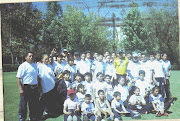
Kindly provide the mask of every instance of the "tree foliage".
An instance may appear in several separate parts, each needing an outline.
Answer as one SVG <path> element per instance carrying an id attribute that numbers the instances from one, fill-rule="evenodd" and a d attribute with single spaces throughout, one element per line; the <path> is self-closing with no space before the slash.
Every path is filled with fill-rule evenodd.
<path id="1" fill-rule="evenodd" d="M 123 32 L 125 36 L 122 42 L 122 44 L 125 50 L 135 51 L 139 51 L 143 52 L 146 51 L 150 51 L 151 47 L 149 45 L 149 41 L 147 41 L 147 30 L 146 30 L 144 25 L 143 22 L 142 18 L 138 9 L 138 7 L 134 7 L 126 14 L 128 15 L 125 15 L 123 23 L 125 26 L 122 27 Z"/>
<path id="2" fill-rule="evenodd" d="M 155 9 L 151 8 L 149 12 L 147 13 L 145 17 L 147 17 L 151 19 L 148 21 L 144 21 L 146 30 L 150 33 L 148 33 L 148 37 L 147 39 L 152 42 L 151 43 L 153 46 L 154 50 L 158 50 L 162 52 L 166 52 L 170 58 L 171 62 L 176 63 L 178 63 L 178 39 L 179 41 L 178 32 L 178 8 L 176 4 L 169 4 L 171 5 L 167 5 L 162 9 Z"/>
<path id="3" fill-rule="evenodd" d="M 31 4 L 33 3 L 19 3 L 15 4 L 7 4 L 1 5 L 2 9 L 2 43 L 3 55 L 11 55 L 12 61 L 13 64 L 13 57 L 14 55 L 19 56 L 23 56 L 27 50 L 34 49 L 34 48 L 37 43 L 39 39 L 38 34 L 41 27 L 41 20 L 42 12 L 40 11 Z"/>
<path id="4" fill-rule="evenodd" d="M 71 50 L 76 51 L 82 52 L 83 51 L 89 50 L 93 52 L 103 52 L 106 47 L 107 49 L 107 37 L 108 33 L 107 28 L 99 26 L 99 18 L 92 13 L 90 13 L 87 15 L 84 14 L 80 9 L 71 7 L 72 6 L 67 6 L 65 12 L 64 10 L 62 21 L 61 38 L 63 41 L 63 46 Z"/>

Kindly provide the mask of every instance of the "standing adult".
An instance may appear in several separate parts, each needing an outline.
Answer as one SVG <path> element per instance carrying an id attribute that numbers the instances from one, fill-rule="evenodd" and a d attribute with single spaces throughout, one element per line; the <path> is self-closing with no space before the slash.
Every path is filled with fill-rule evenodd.
<path id="1" fill-rule="evenodd" d="M 42 64 L 38 66 L 38 71 L 40 79 L 40 81 L 42 89 L 42 94 L 41 101 L 43 108 L 43 112 L 44 110 L 47 114 L 42 117 L 42 119 L 46 119 L 55 115 L 56 111 L 56 95 L 55 84 L 55 80 L 54 82 L 55 76 L 53 71 L 53 67 L 49 64 L 49 56 L 46 54 L 45 53 L 42 57 L 42 62 L 43 62 Z"/>
<path id="2" fill-rule="evenodd" d="M 35 63 L 33 63 L 33 52 L 27 52 L 25 55 L 25 59 L 26 61 L 22 63 L 19 67 L 16 75 L 19 88 L 20 97 L 19 114 L 19 121 L 25 121 L 27 117 L 27 104 L 29 104 L 29 113 L 30 121 L 37 121 L 40 116 L 40 110 L 39 95 L 40 97 L 38 90 L 38 74 L 37 67 Z"/>
<path id="3" fill-rule="evenodd" d="M 124 52 L 121 48 L 118 52 L 119 54 L 118 53 L 119 57 L 117 57 L 114 61 L 114 65 L 113 63 L 115 70 L 116 68 L 116 78 L 115 79 L 122 77 L 126 80 L 127 73 L 127 69 L 128 63 L 129 62 L 128 59 L 128 57 L 127 59 L 124 55 L 123 57 Z M 118 83 L 116 79 L 114 83 L 116 86 Z"/>

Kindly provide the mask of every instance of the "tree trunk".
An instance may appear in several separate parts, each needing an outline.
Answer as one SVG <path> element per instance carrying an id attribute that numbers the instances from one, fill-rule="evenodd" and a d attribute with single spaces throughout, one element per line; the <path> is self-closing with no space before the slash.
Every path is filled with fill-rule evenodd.
<path id="1" fill-rule="evenodd" d="M 11 53 L 11 59 L 13 65 L 14 63 L 14 56 L 12 52 Z"/>

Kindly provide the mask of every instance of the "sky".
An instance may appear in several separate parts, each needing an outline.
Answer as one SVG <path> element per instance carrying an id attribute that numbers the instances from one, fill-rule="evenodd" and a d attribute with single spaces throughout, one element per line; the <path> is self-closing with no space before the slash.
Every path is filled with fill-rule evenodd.
<path id="1" fill-rule="evenodd" d="M 60 3 L 64 11 L 67 5 L 69 5 L 81 8 L 85 14 L 87 14 L 90 12 L 88 11 L 93 12 L 97 14 L 98 14 L 98 1 L 100 7 L 100 2 L 104 1 L 108 3 L 102 6 L 111 6 L 115 5 L 117 6 L 116 8 L 105 7 L 101 7 L 99 10 L 99 15 L 103 17 L 112 17 L 113 12 L 116 15 L 114 16 L 120 17 L 120 13 L 124 8 L 127 12 L 130 8 L 131 7 L 123 7 L 124 6 L 128 6 L 129 3 L 132 3 L 132 1 L 138 3 L 140 12 L 141 11 L 146 11 L 148 7 L 145 5 L 148 3 L 153 2 L 153 7 L 158 8 L 163 7 L 161 6 L 165 3 L 168 3 L 172 1 L 173 0 L 77 0 L 73 1 L 60 1 Z M 46 2 L 34 2 L 33 4 L 44 13 L 46 12 Z M 114 1 L 113 3 L 109 3 L 110 1 Z M 119 7 L 117 5 L 120 5 L 121 7 Z M 87 8 L 89 8 L 89 11 L 88 10 Z M 174 0 L 176 1 L 178 0 Z"/>
<path id="2" fill-rule="evenodd" d="M 135 2 L 139 5 L 139 11 L 147 11 L 148 9 L 147 3 L 153 3 L 153 7 L 158 9 L 163 7 L 163 4 L 172 2 L 173 1 L 177 2 L 178 5 L 178 0 L 76 0 L 74 1 L 59 1 L 59 2 L 62 7 L 63 11 L 65 10 L 67 5 L 73 6 L 76 7 L 81 8 L 84 13 L 87 14 L 90 12 L 96 13 L 98 15 L 102 17 L 104 17 L 108 19 L 112 19 L 112 14 L 114 13 L 116 18 L 122 18 L 122 14 L 120 14 L 123 9 L 127 12 L 129 9 L 130 11 L 130 7 L 125 7 L 123 6 L 128 6 L 130 3 Z M 48 2 L 34 2 L 33 4 L 40 10 L 44 13 L 46 12 L 46 3 Z M 107 3 L 102 6 L 102 7 L 98 7 L 98 3 L 100 6 L 102 1 Z M 116 26 L 117 31 L 120 31 L 121 31 L 119 27 Z M 117 23 L 121 23 L 121 21 L 116 21 L 115 23 L 117 26 Z M 113 29 L 111 25 L 110 27 L 109 25 L 109 29 L 111 30 Z M 111 23 L 112 26 L 112 22 L 113 21 L 110 21 L 105 23 Z M 107 6 L 117 6 L 112 8 Z M 110 1 L 114 1 L 113 3 L 109 3 Z M 98 8 L 100 8 L 99 11 L 98 13 Z M 88 10 L 89 7 L 89 12 Z M 118 32 L 120 33 L 122 32 Z M 119 36 L 121 36 L 120 34 Z"/>

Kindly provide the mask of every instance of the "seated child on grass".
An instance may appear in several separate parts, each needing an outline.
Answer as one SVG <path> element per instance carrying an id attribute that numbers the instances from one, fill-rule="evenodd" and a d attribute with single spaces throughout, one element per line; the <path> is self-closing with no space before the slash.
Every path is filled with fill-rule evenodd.
<path id="1" fill-rule="evenodd" d="M 98 93 L 99 97 L 97 99 L 96 97 L 95 106 L 95 114 L 97 118 L 97 121 L 100 121 L 105 115 L 105 118 L 107 118 L 109 114 L 111 119 L 112 118 L 114 117 L 114 113 L 112 111 L 109 103 L 107 99 L 105 99 L 105 94 L 103 90 L 99 90 Z"/>
<path id="2" fill-rule="evenodd" d="M 64 121 L 80 121 L 80 116 L 78 116 L 78 112 L 80 111 L 80 105 L 79 101 L 75 98 L 75 91 L 73 89 L 69 89 L 71 90 L 68 90 L 68 94 L 69 98 L 66 99 L 64 103 L 64 107 L 63 111 L 64 115 Z"/>
<path id="3" fill-rule="evenodd" d="M 140 95 L 140 89 L 137 87 L 135 87 L 134 90 L 134 94 L 130 97 L 129 102 L 129 107 L 128 108 L 132 110 L 135 110 L 140 113 L 145 113 L 147 111 L 146 102 L 143 96 Z"/>
<path id="4" fill-rule="evenodd" d="M 82 103 L 81 108 L 82 113 L 83 117 L 83 121 L 89 121 L 89 119 L 93 121 L 95 120 L 94 110 L 95 111 L 94 105 L 91 101 L 91 95 L 90 94 L 86 94 L 85 97 L 85 101 Z"/>
<path id="5" fill-rule="evenodd" d="M 173 100 L 168 102 L 164 103 L 165 99 L 163 98 L 161 94 L 159 94 L 159 89 L 158 87 L 154 87 L 152 90 L 152 94 L 150 94 L 149 99 L 150 104 L 149 109 L 149 110 L 153 111 L 151 110 L 155 110 L 155 111 L 157 115 L 157 117 L 164 116 L 162 115 L 167 116 L 168 116 L 168 113 L 167 112 L 170 107 L 173 103 Z"/>
<path id="6" fill-rule="evenodd" d="M 112 110 L 115 116 L 114 119 L 114 121 L 120 121 L 121 117 L 121 113 L 122 114 L 130 113 L 131 117 L 135 119 L 142 117 L 141 116 L 132 112 L 130 109 L 126 109 L 124 106 L 123 101 L 121 99 L 121 93 L 119 91 L 115 91 L 117 92 L 114 92 L 114 98 L 111 103 Z"/>

